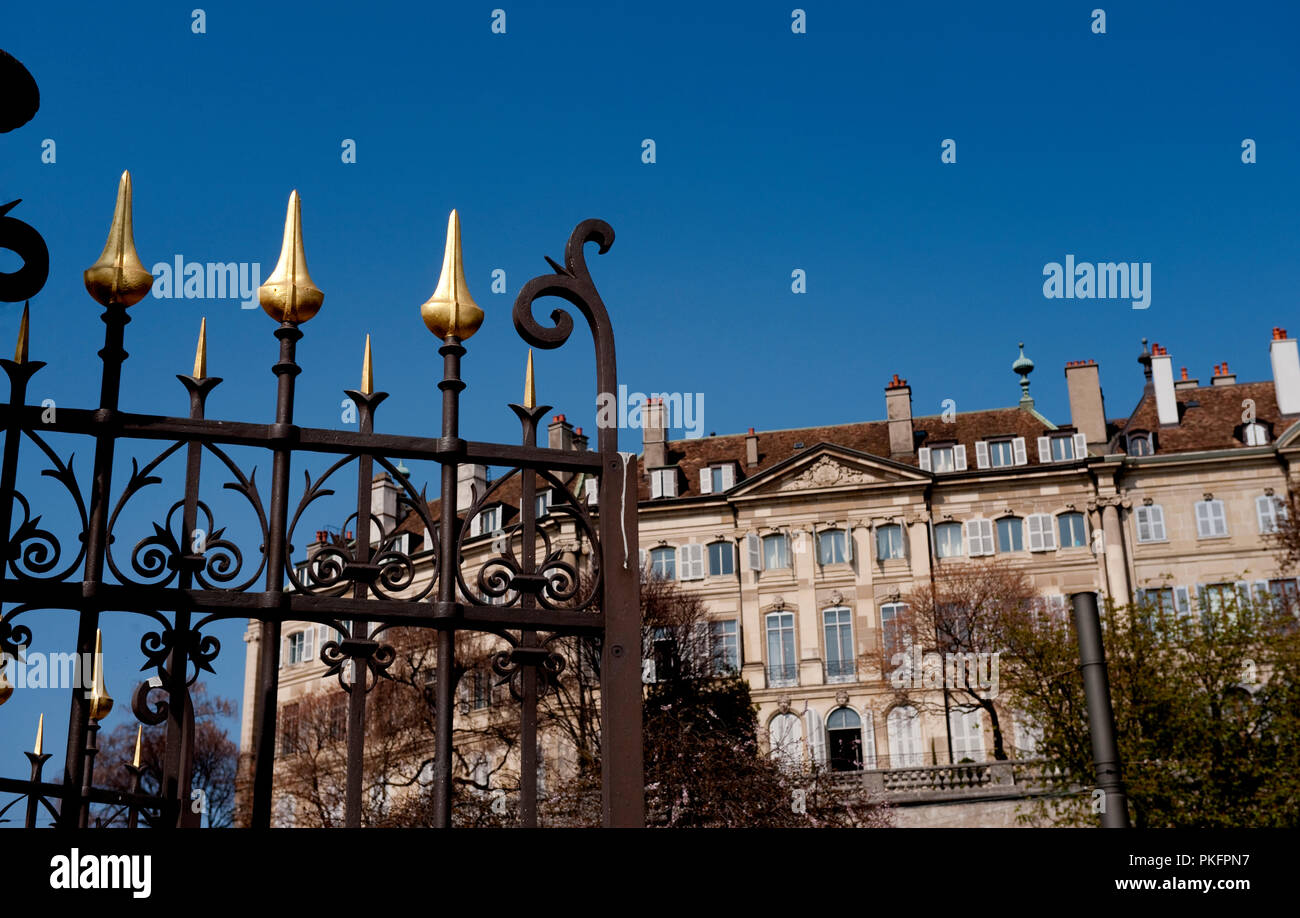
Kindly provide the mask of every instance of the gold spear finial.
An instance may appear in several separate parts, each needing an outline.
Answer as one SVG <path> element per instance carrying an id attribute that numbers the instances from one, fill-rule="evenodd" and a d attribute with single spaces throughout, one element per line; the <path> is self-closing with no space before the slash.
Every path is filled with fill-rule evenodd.
<path id="1" fill-rule="evenodd" d="M 365 344 L 363 360 L 361 387 L 360 392 L 365 395 L 371 395 L 373 392 L 373 374 L 372 357 L 370 335 L 367 333 Z"/>
<path id="2" fill-rule="evenodd" d="M 324 299 L 324 293 L 313 284 L 308 272 L 302 236 L 300 198 L 295 189 L 289 197 L 281 254 L 271 275 L 258 291 L 259 301 L 267 314 L 278 321 L 299 324 L 310 319 L 319 311 Z"/>
<path id="3" fill-rule="evenodd" d="M 536 395 L 534 373 L 533 352 L 531 347 L 528 352 L 526 370 L 525 387 L 523 407 L 530 410 L 536 407 Z"/>
<path id="4" fill-rule="evenodd" d="M 39 757 L 42 753 L 43 747 L 43 713 L 40 713 L 38 721 L 38 729 L 34 749 L 34 754 Z"/>
<path id="5" fill-rule="evenodd" d="M 105 246 L 98 260 L 84 272 L 84 283 L 92 298 L 103 306 L 116 301 L 127 307 L 133 305 L 147 294 L 153 283 L 153 277 L 143 266 L 136 251 L 133 236 L 132 205 L 132 185 L 129 171 L 124 171 L 120 179 L 114 215 Z"/>
<path id="6" fill-rule="evenodd" d="M 29 322 L 29 301 L 25 305 L 21 319 L 15 352 L 14 363 L 25 364 L 28 360 Z"/>
<path id="7" fill-rule="evenodd" d="M 139 769 L 141 760 L 142 723 L 137 729 L 137 735 L 134 752 L 133 766 Z"/>
<path id="8" fill-rule="evenodd" d="M 207 370 L 206 337 L 206 318 L 202 317 L 196 352 L 193 376 L 198 379 L 202 379 L 206 377 Z"/>
<path id="9" fill-rule="evenodd" d="M 438 284 L 431 298 L 421 306 L 422 318 L 429 329 L 440 339 L 454 337 L 463 342 L 478 330 L 485 315 L 470 295 L 463 268 L 459 218 L 456 210 L 452 210 L 449 217 L 444 259 Z"/>
<path id="10" fill-rule="evenodd" d="M 102 643 L 102 632 L 97 628 L 93 671 L 92 690 L 89 708 L 89 716 L 91 720 L 97 723 L 109 714 L 113 706 L 114 702 L 107 692 L 104 681 Z"/>

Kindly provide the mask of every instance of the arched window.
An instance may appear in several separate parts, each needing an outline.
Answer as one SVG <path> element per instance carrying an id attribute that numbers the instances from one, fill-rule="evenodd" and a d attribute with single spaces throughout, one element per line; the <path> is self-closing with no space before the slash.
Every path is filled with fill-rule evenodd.
<path id="1" fill-rule="evenodd" d="M 897 524 L 888 524 L 876 527 L 876 552 L 878 561 L 897 560 L 904 558 L 903 532 L 901 526 Z"/>
<path id="2" fill-rule="evenodd" d="M 941 559 L 945 558 L 962 557 L 963 550 L 962 524 L 957 522 L 946 522 L 938 524 L 935 528 L 935 549 L 936 557 Z"/>
<path id="3" fill-rule="evenodd" d="M 788 540 L 785 534 L 781 533 L 765 535 L 762 540 L 764 570 L 783 569 L 790 567 L 788 544 Z"/>
<path id="4" fill-rule="evenodd" d="M 660 547 L 650 550 L 650 561 L 651 575 L 657 579 L 676 579 L 676 549 L 671 547 Z"/>
<path id="5" fill-rule="evenodd" d="M 772 757 L 784 766 L 799 768 L 803 762 L 802 743 L 802 724 L 798 715 L 788 712 L 776 715 L 769 723 L 769 739 Z"/>
<path id="6" fill-rule="evenodd" d="M 847 562 L 847 559 L 844 530 L 825 530 L 817 534 L 819 564 L 824 565 Z"/>
<path id="7" fill-rule="evenodd" d="M 1023 529 L 1023 520 L 1017 517 L 1005 517 L 998 520 L 996 524 L 997 536 L 997 549 L 998 553 L 1016 552 L 1024 550 Z"/>
<path id="8" fill-rule="evenodd" d="M 846 771 L 863 770 L 863 746 L 861 717 L 849 707 L 840 707 L 829 713 L 826 722 L 830 768 L 834 771 Z"/>
<path id="9" fill-rule="evenodd" d="M 734 573 L 735 545 L 727 541 L 719 541 L 708 544 L 708 556 L 709 576 L 715 576 L 731 575 Z"/>
<path id="10" fill-rule="evenodd" d="M 890 710 L 887 720 L 889 747 L 889 767 L 904 767 L 924 765 L 924 754 L 922 746 L 920 719 L 916 709 L 910 706 L 900 706 Z"/>
<path id="11" fill-rule="evenodd" d="M 1257 423 L 1248 423 L 1243 425 L 1242 434 L 1242 439 L 1246 446 L 1258 446 L 1267 445 L 1269 441 L 1268 429 L 1263 424 Z"/>
<path id="12" fill-rule="evenodd" d="M 1060 514 L 1057 518 L 1059 534 L 1059 543 L 1061 548 L 1086 547 L 1088 543 L 1086 522 L 1082 513 L 1074 512 Z"/>
<path id="13" fill-rule="evenodd" d="M 1128 456 L 1148 456 L 1153 455 L 1154 451 L 1152 436 L 1150 432 L 1144 431 L 1135 431 L 1126 435 L 1125 440 Z"/>

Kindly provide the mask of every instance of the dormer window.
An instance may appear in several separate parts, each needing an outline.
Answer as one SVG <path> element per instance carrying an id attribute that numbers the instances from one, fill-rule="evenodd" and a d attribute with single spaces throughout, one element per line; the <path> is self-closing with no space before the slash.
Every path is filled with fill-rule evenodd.
<path id="1" fill-rule="evenodd" d="M 735 463 L 727 462 L 707 466 L 700 469 L 700 494 L 720 493 L 728 490 L 735 486 Z"/>
<path id="2" fill-rule="evenodd" d="M 552 501 L 552 494 L 550 488 L 537 494 L 535 500 L 535 512 L 538 519 L 545 516 L 549 513 Z"/>
<path id="3" fill-rule="evenodd" d="M 1040 463 L 1053 463 L 1068 462 L 1088 457 L 1086 435 L 1081 433 L 1058 433 L 1036 438 Z"/>
<path id="4" fill-rule="evenodd" d="M 673 498 L 677 497 L 678 471 L 676 467 L 666 467 L 668 468 L 652 469 L 650 473 L 651 498 Z"/>
<path id="5" fill-rule="evenodd" d="M 501 512 L 500 506 L 495 506 L 482 510 L 470 523 L 470 538 L 493 532 L 500 528 Z"/>
<path id="6" fill-rule="evenodd" d="M 978 468 L 997 468 L 1027 465 L 1025 438 L 1021 437 L 1001 437 L 976 443 L 976 463 Z"/>
<path id="7" fill-rule="evenodd" d="M 1150 456 L 1154 454 L 1154 442 L 1152 433 L 1147 431 L 1135 431 L 1126 435 L 1125 440 L 1126 453 L 1131 456 Z"/>
<path id="8" fill-rule="evenodd" d="M 921 469 L 938 473 L 947 473 L 966 470 L 967 466 L 966 447 L 961 444 L 942 444 L 918 449 L 918 462 Z"/>
<path id="9" fill-rule="evenodd" d="M 1257 422 L 1252 422 L 1241 425 L 1239 436 L 1243 443 L 1248 446 L 1266 446 L 1270 441 L 1269 430 L 1264 424 Z"/>

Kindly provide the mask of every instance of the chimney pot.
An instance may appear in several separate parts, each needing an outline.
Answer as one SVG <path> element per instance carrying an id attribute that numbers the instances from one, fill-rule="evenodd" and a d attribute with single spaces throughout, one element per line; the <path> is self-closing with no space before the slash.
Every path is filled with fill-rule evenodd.
<path id="1" fill-rule="evenodd" d="M 905 380 L 894 374 L 892 382 L 885 387 L 886 409 L 891 457 L 912 457 L 915 451 L 911 399 L 911 391 Z"/>

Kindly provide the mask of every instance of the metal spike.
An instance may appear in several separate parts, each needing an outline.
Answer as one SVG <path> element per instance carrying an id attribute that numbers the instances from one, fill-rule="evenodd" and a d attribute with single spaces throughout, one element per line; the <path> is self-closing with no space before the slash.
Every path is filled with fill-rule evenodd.
<path id="1" fill-rule="evenodd" d="M 25 364 L 28 360 L 29 324 L 29 301 L 25 305 L 21 319 L 15 352 L 14 363 Z"/>
<path id="2" fill-rule="evenodd" d="M 109 714 L 113 706 L 114 702 L 107 692 L 104 681 L 102 645 L 102 631 L 97 628 L 93 673 L 92 690 L 89 707 L 89 716 L 91 720 L 97 723 Z"/>
<path id="3" fill-rule="evenodd" d="M 133 765 L 136 769 L 140 767 L 141 759 L 142 729 L 142 725 L 138 725 L 137 732 L 137 737 L 134 750 Z"/>
<path id="4" fill-rule="evenodd" d="M 534 372 L 533 353 L 531 347 L 528 352 L 523 407 L 530 410 L 536 407 L 536 396 Z"/>
<path id="5" fill-rule="evenodd" d="M 114 301 L 130 307 L 144 297 L 152 286 L 154 278 L 143 266 L 136 251 L 133 236 L 132 207 L 132 185 L 129 171 L 124 171 L 120 179 L 113 219 L 105 246 L 98 260 L 84 272 L 84 283 L 92 298 L 105 307 Z"/>
<path id="6" fill-rule="evenodd" d="M 43 713 L 40 713 L 38 721 L 38 729 L 34 749 L 34 755 L 41 756 L 43 749 Z"/>
<path id="7" fill-rule="evenodd" d="M 368 333 L 366 337 L 363 362 L 361 388 L 360 391 L 365 395 L 369 395 L 373 393 L 373 374 L 372 357 L 370 336 Z"/>
<path id="8" fill-rule="evenodd" d="M 287 209 L 281 255 L 271 275 L 258 291 L 259 301 L 266 313 L 278 321 L 299 324 L 310 319 L 319 311 L 324 299 L 324 293 L 315 286 L 308 272 L 302 234 L 300 198 L 295 189 L 290 195 Z"/>
<path id="9" fill-rule="evenodd" d="M 207 370 L 206 319 L 204 316 L 201 320 L 201 324 L 196 351 L 193 376 L 199 379 L 206 378 Z"/>

